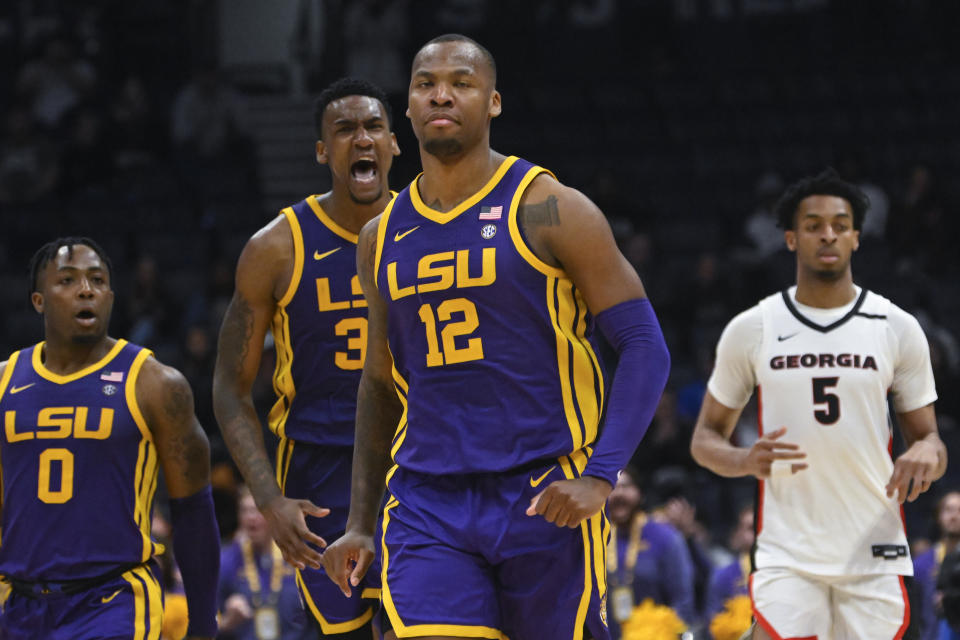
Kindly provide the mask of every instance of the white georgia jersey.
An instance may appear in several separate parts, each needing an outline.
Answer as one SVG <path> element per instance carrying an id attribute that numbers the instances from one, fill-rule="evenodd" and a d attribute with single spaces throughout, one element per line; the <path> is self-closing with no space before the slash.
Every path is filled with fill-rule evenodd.
<path id="1" fill-rule="evenodd" d="M 707 388 L 720 403 L 736 410 L 743 407 L 757 388 L 760 435 L 786 426 L 782 441 L 799 444 L 809 468 L 792 475 L 778 475 L 758 482 L 756 568 L 785 567 L 820 575 L 913 574 L 900 504 L 884 492 L 894 468 L 890 452 L 892 437 L 887 401 L 889 392 L 896 413 L 913 411 L 937 400 L 928 345 L 917 320 L 880 295 L 858 288 L 854 301 L 839 309 L 816 309 L 795 302 L 795 287 L 768 297 L 730 322 L 718 343 L 716 365 Z"/>

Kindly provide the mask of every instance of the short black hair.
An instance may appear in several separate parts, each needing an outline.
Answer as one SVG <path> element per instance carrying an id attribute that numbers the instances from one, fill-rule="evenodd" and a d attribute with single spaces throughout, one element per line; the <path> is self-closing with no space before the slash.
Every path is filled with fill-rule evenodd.
<path id="1" fill-rule="evenodd" d="M 353 77 L 344 77 L 333 82 L 319 94 L 314 104 L 314 121 L 317 139 L 322 139 L 322 126 L 325 110 L 330 103 L 341 98 L 354 95 L 370 97 L 379 101 L 382 105 L 387 117 L 388 125 L 392 131 L 393 115 L 389 100 L 384 90 L 369 81 Z"/>
<path id="2" fill-rule="evenodd" d="M 74 245 L 83 245 L 92 249 L 98 256 L 104 264 L 109 275 L 112 280 L 112 264 L 105 252 L 97 243 L 88 237 L 76 236 L 58 238 L 41 246 L 30 260 L 29 267 L 30 278 L 28 296 L 39 290 L 39 274 L 55 257 L 62 247 L 67 247 L 68 255 L 72 258 Z"/>
<path id="3" fill-rule="evenodd" d="M 414 58 L 414 62 L 422 51 L 427 47 L 433 44 L 452 42 L 466 42 L 478 49 L 487 63 L 492 73 L 494 87 L 496 86 L 497 70 L 495 59 L 490 51 L 485 47 L 476 41 L 469 37 L 458 33 L 448 33 L 433 38 L 422 46 Z"/>
<path id="4" fill-rule="evenodd" d="M 797 209 L 801 201 L 810 196 L 819 195 L 833 196 L 842 198 L 850 204 L 853 214 L 853 226 L 855 230 L 860 230 L 867 211 L 870 205 L 869 198 L 854 184 L 843 180 L 840 176 L 832 167 L 828 167 L 818 175 L 804 178 L 790 185 L 774 206 L 774 211 L 777 217 L 778 226 L 784 229 L 793 229 Z"/>

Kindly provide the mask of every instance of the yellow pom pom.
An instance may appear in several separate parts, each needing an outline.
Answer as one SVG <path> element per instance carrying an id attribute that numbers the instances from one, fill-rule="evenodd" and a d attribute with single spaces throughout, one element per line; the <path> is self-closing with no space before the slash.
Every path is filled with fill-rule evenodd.
<path id="1" fill-rule="evenodd" d="M 728 600 L 723 611 L 717 614 L 710 623 L 710 632 L 715 640 L 738 640 L 741 636 L 750 626 L 752 622 L 752 609 L 750 597 L 746 595 L 740 595 Z"/>
<path id="2" fill-rule="evenodd" d="M 188 615 L 186 599 L 183 594 L 173 593 L 167 593 L 165 596 L 165 602 L 163 619 L 162 624 L 162 638 L 165 640 L 181 640 L 185 637 L 188 626 Z"/>
<path id="3" fill-rule="evenodd" d="M 677 640 L 680 634 L 687 630 L 687 626 L 679 616 L 670 607 L 655 604 L 652 599 L 647 598 L 640 605 L 634 608 L 630 618 L 621 625 L 621 635 L 623 640 Z"/>

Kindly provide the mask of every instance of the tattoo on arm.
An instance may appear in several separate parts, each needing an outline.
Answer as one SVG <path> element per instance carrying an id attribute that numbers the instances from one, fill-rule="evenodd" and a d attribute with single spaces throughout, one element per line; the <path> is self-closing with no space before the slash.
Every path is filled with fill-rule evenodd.
<path id="1" fill-rule="evenodd" d="M 172 468 L 176 470 L 178 477 L 172 479 L 178 484 L 182 483 L 187 486 L 201 486 L 209 483 L 209 446 L 195 417 L 194 399 L 188 383 L 183 378 L 176 382 L 167 384 L 162 409 L 166 423 L 176 427 L 168 431 L 169 436 L 164 443 L 163 455 L 169 462 L 173 462 Z"/>
<path id="2" fill-rule="evenodd" d="M 254 319 L 252 310 L 249 304 L 242 295 L 236 294 L 226 312 L 219 340 L 221 349 L 218 354 L 227 372 L 233 375 L 240 375 L 244 361 L 249 353 L 249 343 L 253 330 Z"/>
<path id="3" fill-rule="evenodd" d="M 251 343 L 254 327 L 254 313 L 250 305 L 242 295 L 236 294 L 227 311 L 221 331 L 218 348 L 218 360 L 214 383 L 215 410 L 224 440 L 259 506 L 279 491 L 273 468 L 266 451 L 259 420 L 251 398 L 243 397 L 237 387 L 237 382 L 243 375 L 244 362 L 250 354 Z"/>
<path id="4" fill-rule="evenodd" d="M 524 229 L 535 226 L 559 226 L 560 222 L 558 206 L 558 199 L 554 196 L 550 194 L 544 202 L 522 205 L 518 211 L 518 221 Z"/>

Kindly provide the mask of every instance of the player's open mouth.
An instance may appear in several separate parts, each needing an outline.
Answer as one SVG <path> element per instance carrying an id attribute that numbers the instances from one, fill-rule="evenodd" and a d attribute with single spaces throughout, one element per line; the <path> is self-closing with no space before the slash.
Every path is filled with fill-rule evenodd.
<path id="1" fill-rule="evenodd" d="M 376 162 L 370 159 L 361 159 L 352 164 L 350 172 L 353 180 L 362 184 L 370 184 L 376 182 L 378 173 Z"/>
<path id="2" fill-rule="evenodd" d="M 85 325 L 91 325 L 95 323 L 96 319 L 96 315 L 93 311 L 87 310 L 82 310 L 75 314 L 75 318 L 80 324 Z"/>

